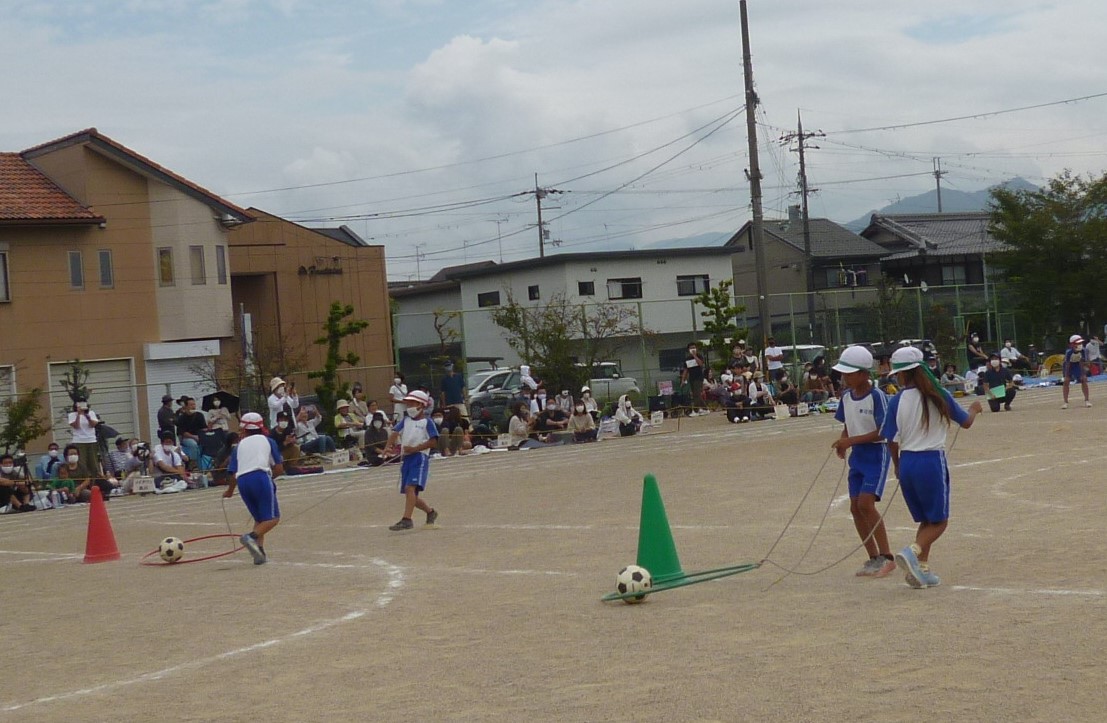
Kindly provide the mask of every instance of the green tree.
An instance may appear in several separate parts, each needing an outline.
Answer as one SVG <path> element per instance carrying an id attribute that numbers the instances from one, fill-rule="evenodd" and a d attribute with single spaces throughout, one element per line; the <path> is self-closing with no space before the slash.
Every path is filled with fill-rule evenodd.
<path id="1" fill-rule="evenodd" d="M 997 188 L 992 191 L 992 213 L 988 232 L 1007 246 L 1005 251 L 989 256 L 989 261 L 1001 269 L 1016 292 L 1017 304 L 1039 333 L 1086 328 L 1088 323 L 1103 317 L 1104 309 L 1100 287 L 1107 270 L 1107 174 L 1097 178 L 1075 176 L 1066 171 L 1048 182 L 1045 187 L 1034 191 Z"/>
<path id="2" fill-rule="evenodd" d="M 875 287 L 876 300 L 867 305 L 876 321 L 879 341 L 886 343 L 912 337 L 917 331 L 915 313 L 909 311 L 906 305 L 904 291 L 898 284 L 881 275 Z"/>
<path id="3" fill-rule="evenodd" d="M 18 450 L 25 450 L 28 443 L 50 431 L 48 420 L 40 414 L 42 407 L 42 389 L 34 388 L 24 393 L 11 396 L 0 401 L 0 419 L 4 420 L 0 430 L 0 447 L 4 448 L 4 453 L 13 453 Z"/>
<path id="4" fill-rule="evenodd" d="M 357 319 L 347 319 L 354 314 L 354 306 L 333 301 L 323 328 L 325 333 L 313 343 L 326 346 L 327 352 L 323 369 L 309 372 L 307 376 L 312 379 L 319 379 L 320 383 L 315 387 L 321 409 L 330 413 L 323 413 L 323 422 L 328 433 L 333 434 L 333 414 L 335 410 L 335 402 L 340 398 L 347 397 L 349 393 L 349 384 L 338 379 L 338 369 L 340 365 L 356 366 L 361 357 L 353 352 L 341 353 L 341 343 L 344 338 L 358 333 L 369 325 L 368 321 Z"/>
<path id="5" fill-rule="evenodd" d="M 90 370 L 77 358 L 69 362 L 69 369 L 64 373 L 60 383 L 73 403 L 83 400 L 88 402 L 91 392 L 87 385 L 90 374 Z M 69 409 L 64 411 L 68 413 Z"/>
<path id="6" fill-rule="evenodd" d="M 696 298 L 696 303 L 705 308 L 700 311 L 704 330 L 709 336 L 709 347 L 713 360 L 709 363 L 718 371 L 725 369 L 730 353 L 729 345 L 737 337 L 745 334 L 746 330 L 739 328 L 736 322 L 737 316 L 745 310 L 744 306 L 736 305 L 731 292 L 733 281 L 725 278 L 717 286 L 707 289 Z"/>

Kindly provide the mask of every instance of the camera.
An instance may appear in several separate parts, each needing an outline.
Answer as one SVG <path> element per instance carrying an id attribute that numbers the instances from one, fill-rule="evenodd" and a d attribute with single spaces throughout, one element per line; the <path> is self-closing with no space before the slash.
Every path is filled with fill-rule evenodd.
<path id="1" fill-rule="evenodd" d="M 134 452 L 135 457 L 143 461 L 147 461 L 150 457 L 151 453 L 148 443 L 144 442 L 136 444 Z"/>

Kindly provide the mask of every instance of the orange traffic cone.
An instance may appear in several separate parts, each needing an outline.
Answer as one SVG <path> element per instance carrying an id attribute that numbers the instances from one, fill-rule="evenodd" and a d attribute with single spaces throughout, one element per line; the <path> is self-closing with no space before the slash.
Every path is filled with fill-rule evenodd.
<path id="1" fill-rule="evenodd" d="M 93 484 L 90 488 L 91 494 L 84 563 L 94 563 L 117 560 L 121 559 L 108 514 L 99 487 Z"/>

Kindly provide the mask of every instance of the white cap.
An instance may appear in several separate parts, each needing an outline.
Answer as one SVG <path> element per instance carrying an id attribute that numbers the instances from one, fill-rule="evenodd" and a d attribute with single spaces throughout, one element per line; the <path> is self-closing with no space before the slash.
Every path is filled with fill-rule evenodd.
<path id="1" fill-rule="evenodd" d="M 905 371 L 919 366 L 923 361 L 923 355 L 922 351 L 912 346 L 898 348 L 891 356 L 891 363 L 893 371 Z"/>
<path id="2" fill-rule="evenodd" d="M 1083 340 L 1081 336 L 1077 334 L 1075 334 L 1069 337 L 1069 344 L 1082 342 Z"/>
<path id="3" fill-rule="evenodd" d="M 840 356 L 839 361 L 831 368 L 837 371 L 844 373 L 848 373 L 858 371 L 871 371 L 873 364 L 873 355 L 864 347 L 855 345 L 847 347 Z"/>
<path id="4" fill-rule="evenodd" d="M 408 401 L 415 402 L 424 407 L 430 406 L 431 401 L 430 396 L 426 393 L 419 390 L 411 391 L 407 396 L 405 396 L 403 401 L 407 402 Z"/>
<path id="5" fill-rule="evenodd" d="M 1018 383 L 1023 381 L 1023 376 L 1020 374 L 1016 374 L 1012 376 L 1012 381 Z"/>
<path id="6" fill-rule="evenodd" d="M 243 415 L 240 420 L 242 428 L 246 430 L 260 430 L 264 428 L 264 421 L 260 414 L 254 412 L 250 412 Z"/>
<path id="7" fill-rule="evenodd" d="M 581 389 L 581 393 L 588 392 L 590 392 L 591 391 L 589 387 L 587 386 L 583 386 Z"/>

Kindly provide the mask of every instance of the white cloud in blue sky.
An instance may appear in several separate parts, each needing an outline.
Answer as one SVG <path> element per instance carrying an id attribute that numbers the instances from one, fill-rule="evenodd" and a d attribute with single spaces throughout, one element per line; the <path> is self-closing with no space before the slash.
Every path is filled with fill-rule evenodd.
<path id="1" fill-rule="evenodd" d="M 116 0 L 22 3 L 0 0 L 0 58 L 7 111 L 0 133 L 0 150 L 18 150 L 90 125 L 234 201 L 309 222 L 342 223 L 388 247 L 393 277 L 414 273 L 413 244 L 428 252 L 422 271 L 488 253 L 500 218 L 506 259 L 534 254 L 534 199 L 524 197 L 438 214 L 369 221 L 365 215 L 510 195 L 542 182 L 568 190 L 550 214 L 553 235 L 575 251 L 602 243 L 648 243 L 665 238 L 732 231 L 749 217 L 743 117 L 621 192 L 577 210 L 658 165 L 693 139 L 633 159 L 741 106 L 742 83 L 738 4 L 733 0 L 467 0 L 378 0 L 371 2 L 304 0 Z M 766 215 L 782 215 L 794 201 L 796 158 L 776 141 L 803 108 L 805 127 L 831 132 L 808 157 L 814 213 L 845 222 L 898 197 L 930 190 L 929 160 L 941 155 L 950 187 L 974 191 L 1018 173 L 1036 182 L 1065 168 L 1099 174 L 1107 161 L 1107 99 L 909 129 L 841 135 L 833 131 L 952 117 L 1107 92 L 1099 28 L 1107 27 L 1106 4 L 1085 0 L 1052 5 L 1016 0 L 1002 4 L 980 0 L 919 2 L 752 2 L 749 9 L 755 70 L 762 107 L 760 132 Z M 892 175 L 904 178 L 843 183 Z"/>

